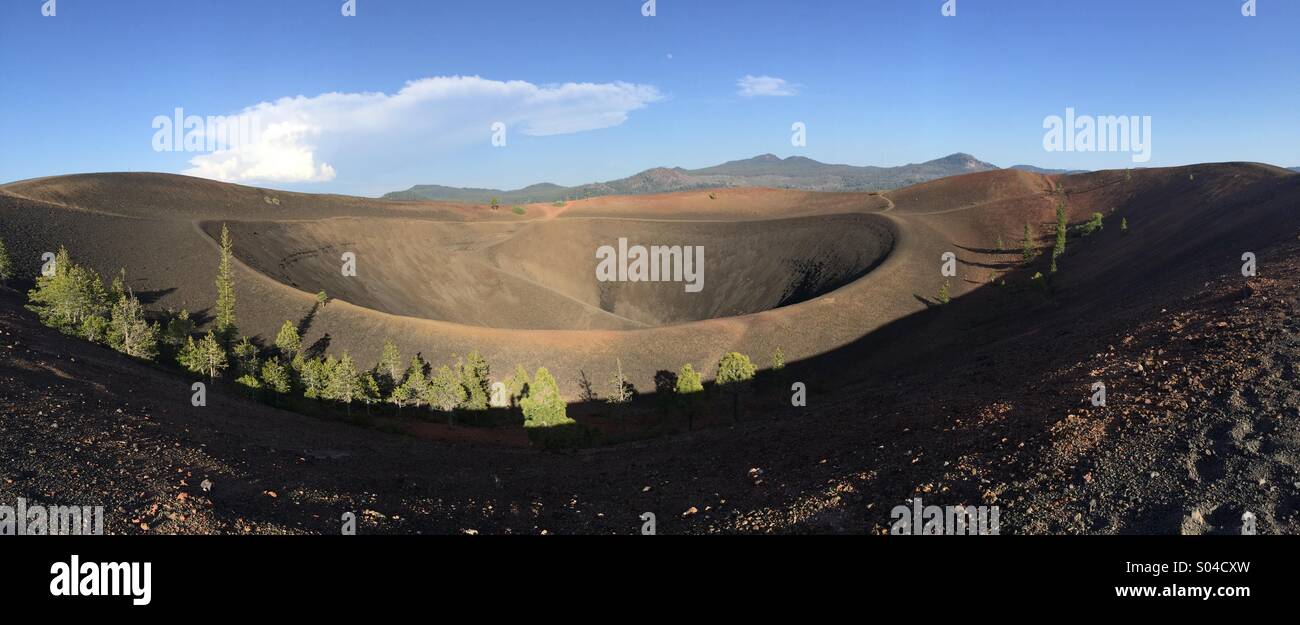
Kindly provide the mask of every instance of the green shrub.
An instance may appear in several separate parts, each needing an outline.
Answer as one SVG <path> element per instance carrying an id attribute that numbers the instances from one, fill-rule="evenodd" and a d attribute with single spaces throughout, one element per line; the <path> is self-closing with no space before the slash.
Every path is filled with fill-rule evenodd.
<path id="1" fill-rule="evenodd" d="M 516 205 L 511 209 L 514 214 L 523 216 L 526 212 L 522 206 Z"/>
<path id="2" fill-rule="evenodd" d="M 1079 230 L 1081 236 L 1086 237 L 1103 229 L 1103 214 L 1099 212 L 1094 212 L 1088 222 L 1082 225 Z"/>

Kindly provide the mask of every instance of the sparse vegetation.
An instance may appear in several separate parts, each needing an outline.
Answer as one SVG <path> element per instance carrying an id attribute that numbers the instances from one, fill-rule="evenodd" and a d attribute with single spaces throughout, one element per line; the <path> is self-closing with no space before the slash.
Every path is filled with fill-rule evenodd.
<path id="1" fill-rule="evenodd" d="M 681 369 L 677 375 L 673 391 L 677 396 L 680 404 L 688 419 L 688 430 L 693 429 L 693 421 L 698 394 L 703 391 L 701 376 L 696 372 L 691 364 L 687 363 Z"/>
<path id="2" fill-rule="evenodd" d="M 236 297 L 232 263 L 233 259 L 233 244 L 227 226 L 223 223 L 221 233 L 219 263 L 216 284 L 217 295 L 216 299 L 215 330 L 217 338 L 226 344 L 233 339 L 237 331 L 235 311 Z"/>
<path id="3" fill-rule="evenodd" d="M 114 304 L 108 325 L 107 338 L 108 344 L 116 350 L 133 357 L 152 361 L 158 354 L 159 331 L 156 325 L 147 321 L 144 316 L 143 308 L 139 300 L 129 290 Z"/>
<path id="4" fill-rule="evenodd" d="M 465 403 L 468 395 L 464 386 L 454 371 L 448 365 L 441 365 L 426 385 L 424 401 L 447 415 L 449 425 L 454 425 L 455 408 Z"/>
<path id="5" fill-rule="evenodd" d="M 1054 249 L 1053 247 L 1051 273 L 1057 272 L 1057 259 L 1064 254 L 1066 248 L 1067 230 L 1067 214 L 1064 202 L 1058 202 L 1056 208 L 1056 235 Z"/>
<path id="6" fill-rule="evenodd" d="M 1027 263 L 1033 260 L 1037 256 L 1037 251 L 1032 236 L 1031 229 L 1029 224 L 1025 224 L 1024 230 L 1024 234 L 1022 242 L 1022 259 Z"/>
<path id="7" fill-rule="evenodd" d="M 525 215 L 526 211 L 522 206 L 518 205 L 514 205 L 511 210 L 515 214 L 520 216 Z"/>
<path id="8" fill-rule="evenodd" d="M 1103 214 L 1099 212 L 1094 212 L 1088 222 L 1079 227 L 1079 232 L 1081 236 L 1086 237 L 1091 235 L 1103 229 Z"/>
<path id="9" fill-rule="evenodd" d="M 0 285 L 13 278 L 14 274 L 13 265 L 3 239 L 0 239 Z"/>
<path id="10" fill-rule="evenodd" d="M 465 399 L 461 402 L 461 407 L 468 410 L 484 410 L 489 407 L 491 391 L 490 369 L 485 360 L 476 352 L 472 352 L 466 357 L 466 361 L 459 366 L 459 379 L 465 391 Z"/>
<path id="11" fill-rule="evenodd" d="M 748 382 L 753 379 L 756 368 L 746 355 L 736 352 L 729 352 L 723 356 L 718 365 L 718 372 L 715 380 L 718 385 L 727 388 L 733 399 L 733 421 L 738 421 L 738 408 L 739 396 L 743 393 Z"/>
<path id="12" fill-rule="evenodd" d="M 277 334 L 275 341 L 275 347 L 280 357 L 291 361 L 299 355 L 301 348 L 301 340 L 296 326 L 290 321 L 286 320 L 282 325 Z"/>

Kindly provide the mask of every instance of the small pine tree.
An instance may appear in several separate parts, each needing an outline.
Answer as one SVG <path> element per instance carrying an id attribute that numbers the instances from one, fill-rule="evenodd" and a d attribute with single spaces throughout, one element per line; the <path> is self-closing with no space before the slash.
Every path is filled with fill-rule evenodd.
<path id="1" fill-rule="evenodd" d="M 275 341 L 275 346 L 280 356 L 287 359 L 293 359 L 299 352 L 301 348 L 301 341 L 297 327 L 291 321 L 286 320 L 279 329 Z"/>
<path id="2" fill-rule="evenodd" d="M 175 350 L 184 345 L 185 341 L 194 331 L 194 324 L 187 309 L 183 309 L 179 312 L 168 311 L 166 324 L 162 336 L 163 342 Z"/>
<path id="3" fill-rule="evenodd" d="M 507 389 L 510 394 L 511 401 L 513 405 L 518 406 L 520 401 L 527 395 L 530 384 L 530 375 L 522 364 L 517 364 L 515 371 L 506 381 Z"/>
<path id="4" fill-rule="evenodd" d="M 66 248 L 60 247 L 55 259 L 53 276 L 38 276 L 35 287 L 28 294 L 28 308 L 37 314 L 43 324 L 67 334 L 86 337 L 82 330 L 86 328 L 87 319 L 94 317 L 105 318 L 112 304 L 103 286 L 102 278 L 94 271 L 76 264 L 72 261 Z M 91 321 L 89 328 L 103 329 L 105 324 Z M 103 336 L 90 338 L 99 341 Z"/>
<path id="5" fill-rule="evenodd" d="M 227 355 L 224 347 L 217 339 L 213 331 L 209 331 L 200 341 L 195 344 L 192 356 L 195 360 L 191 363 L 197 365 L 196 373 L 200 373 L 207 376 L 211 380 L 216 379 L 224 369 L 228 367 Z"/>
<path id="6" fill-rule="evenodd" d="M 325 291 L 321 290 L 316 294 L 315 299 L 316 305 L 318 308 L 322 308 L 326 306 L 329 301 L 329 297 Z"/>
<path id="7" fill-rule="evenodd" d="M 376 370 L 381 388 L 390 389 L 394 388 L 398 383 L 403 371 L 400 352 L 396 344 L 390 339 L 385 339 L 380 359 L 376 366 Z"/>
<path id="8" fill-rule="evenodd" d="M 785 359 L 783 351 L 779 347 L 773 350 L 771 360 L 771 370 L 778 371 L 784 369 L 785 365 Z"/>
<path id="9" fill-rule="evenodd" d="M 383 395 L 378 383 L 372 371 L 366 371 L 357 377 L 357 400 L 363 403 L 366 407 L 367 415 L 370 411 L 370 406 L 382 400 Z"/>
<path id="10" fill-rule="evenodd" d="M 491 210 L 495 210 L 499 209 L 499 201 L 497 197 L 492 197 L 490 201 Z"/>
<path id="11" fill-rule="evenodd" d="M 524 416 L 524 424 L 526 428 L 550 427 L 573 424 L 572 420 L 567 417 L 567 407 L 559 392 L 557 382 L 546 367 L 540 367 L 534 376 L 529 395 L 520 401 Z"/>
<path id="12" fill-rule="evenodd" d="M 235 311 L 235 287 L 233 271 L 233 244 L 227 227 L 223 222 L 221 234 L 219 263 L 216 284 L 217 296 L 216 303 L 215 330 L 217 337 L 224 343 L 228 343 L 237 334 Z"/>
<path id="13" fill-rule="evenodd" d="M 10 258 L 3 239 L 0 239 L 0 285 L 14 277 L 14 272 L 12 260 Z"/>
<path id="14" fill-rule="evenodd" d="M 1104 226 L 1103 222 L 1104 218 L 1103 214 L 1099 212 L 1094 212 L 1089 219 L 1080 229 L 1081 235 L 1086 237 L 1103 230 Z"/>
<path id="15" fill-rule="evenodd" d="M 301 359 L 298 362 L 299 378 L 304 397 L 311 399 L 320 399 L 328 381 L 328 372 L 332 364 L 317 358 Z"/>
<path id="16" fill-rule="evenodd" d="M 1120 226 L 1120 230 L 1123 232 L 1127 232 L 1128 228 L 1127 220 L 1126 218 L 1122 218 Z"/>
<path id="17" fill-rule="evenodd" d="M 1026 263 L 1033 260 L 1037 253 L 1032 236 L 1031 229 L 1029 224 L 1025 224 L 1024 231 L 1024 236 L 1022 242 L 1022 258 Z"/>
<path id="18" fill-rule="evenodd" d="M 484 359 L 475 351 L 468 355 L 465 362 L 460 366 L 460 380 L 466 391 L 466 398 L 463 403 L 462 407 L 471 410 L 486 410 L 489 406 L 489 401 L 491 394 L 490 368 Z"/>
<path id="19" fill-rule="evenodd" d="M 1057 258 L 1063 255 L 1066 249 L 1067 231 L 1067 214 L 1064 202 L 1058 202 L 1056 209 L 1056 237 L 1053 252 L 1053 259 Z"/>
<path id="20" fill-rule="evenodd" d="M 701 376 L 694 370 L 692 365 L 688 363 L 682 367 L 677 376 L 674 391 L 681 403 L 688 420 L 688 430 L 693 430 L 693 420 L 695 409 L 695 404 L 698 399 L 698 394 L 703 391 Z"/>
<path id="21" fill-rule="evenodd" d="M 114 304 L 127 293 L 126 280 L 126 273 L 124 268 L 120 268 L 118 274 L 114 276 L 109 289 L 109 302 Z"/>
<path id="22" fill-rule="evenodd" d="M 427 379 L 425 374 L 426 364 L 421 357 L 418 355 L 412 358 L 408 367 L 403 385 L 406 389 L 407 397 L 418 408 L 422 405 L 426 394 Z"/>
<path id="23" fill-rule="evenodd" d="M 145 319 L 140 301 L 128 290 L 125 294 L 121 295 L 112 309 L 107 331 L 108 344 L 113 348 L 132 357 L 148 360 L 153 360 L 158 354 L 158 327 Z"/>
<path id="24" fill-rule="evenodd" d="M 738 421 L 738 402 L 740 394 L 745 390 L 745 386 L 754 376 L 756 368 L 746 355 L 736 352 L 729 352 L 723 356 L 719 363 L 718 370 L 715 380 L 718 385 L 727 388 L 733 398 L 733 421 Z"/>
<path id="25" fill-rule="evenodd" d="M 263 363 L 261 371 L 261 380 L 265 388 L 277 394 L 286 394 L 290 392 L 291 388 L 291 379 L 287 368 L 274 358 L 269 358 Z"/>
<path id="26" fill-rule="evenodd" d="M 329 367 L 328 383 L 322 396 L 326 399 L 343 403 L 348 407 L 349 413 L 351 403 L 358 399 L 360 389 L 358 379 L 358 373 L 353 360 L 348 353 L 344 352 L 342 356 Z"/>
<path id="27" fill-rule="evenodd" d="M 457 375 L 449 366 L 443 365 L 436 370 L 424 390 L 424 401 L 439 410 L 446 413 L 449 426 L 455 426 L 455 409 L 467 400 L 467 392 Z"/>
<path id="28" fill-rule="evenodd" d="M 102 343 L 107 342 L 110 325 L 109 320 L 97 315 L 86 317 L 83 321 L 77 333 L 77 335 L 86 340 L 96 343 Z"/>
<path id="29" fill-rule="evenodd" d="M 950 281 L 947 280 L 941 285 L 938 293 L 937 300 L 940 305 L 947 305 L 951 301 L 950 292 Z"/>

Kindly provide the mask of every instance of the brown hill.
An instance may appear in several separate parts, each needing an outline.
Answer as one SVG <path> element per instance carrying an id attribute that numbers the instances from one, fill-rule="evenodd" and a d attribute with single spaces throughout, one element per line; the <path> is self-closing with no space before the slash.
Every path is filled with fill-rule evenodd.
<path id="1" fill-rule="evenodd" d="M 109 502 L 112 531 L 177 531 L 335 531 L 340 510 L 367 509 L 362 531 L 636 532 L 644 511 L 657 513 L 661 532 L 876 531 L 888 526 L 891 507 L 914 495 L 940 505 L 981 502 L 1003 506 L 1003 532 L 1232 532 L 1246 510 L 1259 516 L 1261 533 L 1299 532 L 1300 395 L 1291 383 L 1300 361 L 1296 295 L 1300 282 L 1300 178 L 1264 165 L 1215 165 L 1050 177 L 1010 172 L 973 174 L 878 196 L 757 190 L 596 200 L 557 207 L 530 207 L 524 217 L 419 203 L 401 207 L 402 214 L 337 215 L 354 229 L 304 228 L 316 245 L 346 233 L 359 239 L 374 219 L 403 224 L 373 233 L 375 240 L 448 227 L 453 220 L 486 232 L 504 222 L 524 228 L 596 228 L 591 222 L 623 220 L 638 227 L 666 218 L 739 223 L 738 235 L 763 219 L 847 220 L 844 230 L 889 223 L 895 242 L 881 264 L 849 284 L 799 303 L 745 315 L 631 330 L 519 330 L 399 317 L 339 301 L 322 311 L 311 332 L 333 332 L 336 349 L 354 337 L 396 336 L 406 345 L 489 346 L 495 372 L 513 358 L 579 369 L 616 356 L 644 371 L 738 346 L 760 356 L 777 338 L 787 353 L 803 350 L 783 375 L 809 384 L 809 407 L 790 408 L 785 388 L 767 383 L 742 405 L 741 424 L 566 455 L 431 442 L 289 415 L 218 390 L 204 410 L 188 406 L 188 380 L 38 327 L 13 293 L 0 296 L 1 495 Z M 208 306 L 215 261 L 212 239 L 197 225 L 220 219 L 246 229 L 255 221 L 288 231 L 295 221 L 323 221 L 310 214 L 267 216 L 274 206 L 232 204 L 208 214 L 196 203 L 171 209 L 151 192 L 103 210 L 109 198 L 136 195 L 130 175 L 90 177 L 101 197 L 44 189 L 60 179 L 10 185 L 0 196 L 0 232 L 20 262 L 61 242 L 106 273 L 123 264 L 156 306 L 172 300 Z M 267 264 L 245 249 L 239 284 L 242 327 L 266 335 L 281 316 L 305 311 L 312 296 L 256 269 Z M 1045 268 L 1045 259 L 1021 267 L 1016 243 L 1027 221 L 1047 245 L 1056 202 L 1064 202 L 1075 225 L 1097 211 L 1105 216 L 1104 231 L 1070 241 L 1048 293 L 1030 286 L 1029 275 Z M 942 252 L 959 257 L 952 304 L 932 307 Z M 200 199 L 209 189 L 266 203 L 262 191 L 176 179 Z M 492 259 L 511 269 L 548 251 L 505 246 Z M 579 420 L 610 429 L 597 407 L 573 405 Z M 1258 255 L 1260 276 L 1249 280 L 1239 273 L 1244 252 Z M 677 417 L 644 414 L 636 426 L 673 425 Z M 1108 405 L 1090 405 L 1091 386 L 1108 384 Z M 346 199 L 319 198 L 326 210 L 348 211 Z M 701 415 L 706 425 L 730 422 L 726 413 Z M 205 476 L 217 484 L 209 494 L 192 486 Z M 314 197 L 283 195 L 307 207 Z M 555 277 L 546 289 L 572 288 Z"/>

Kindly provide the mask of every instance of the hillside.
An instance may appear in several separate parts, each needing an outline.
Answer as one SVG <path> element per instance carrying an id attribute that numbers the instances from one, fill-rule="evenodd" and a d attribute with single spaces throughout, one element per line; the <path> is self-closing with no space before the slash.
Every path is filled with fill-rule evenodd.
<path id="1" fill-rule="evenodd" d="M 527 365 L 553 364 L 566 378 L 616 355 L 641 371 L 657 359 L 710 363 L 727 346 L 761 356 L 776 339 L 792 354 L 783 379 L 809 383 L 809 406 L 791 408 L 785 388 L 763 381 L 742 403 L 739 422 L 715 407 L 699 417 L 702 429 L 684 433 L 677 416 L 653 411 L 653 384 L 637 379 L 648 406 L 615 420 L 606 406 L 571 399 L 575 418 L 614 434 L 630 426 L 659 436 L 565 455 L 506 447 L 476 427 L 447 444 L 418 419 L 383 423 L 387 431 L 304 417 L 254 403 L 219 382 L 202 409 L 188 405 L 190 379 L 40 327 L 13 291 L 0 293 L 0 494 L 107 504 L 111 532 L 336 532 L 340 511 L 363 511 L 362 532 L 636 533 L 642 512 L 656 512 L 660 533 L 880 532 L 888 525 L 890 507 L 914 495 L 941 503 L 998 503 L 1004 533 L 1231 533 L 1245 510 L 1258 515 L 1260 533 L 1300 532 L 1300 395 L 1293 383 L 1299 362 L 1300 178 L 1270 166 L 1233 163 L 1050 177 L 1005 170 L 938 180 L 878 196 L 739 189 L 718 193 L 598 198 L 531 215 L 521 229 L 572 227 L 616 219 L 756 222 L 796 213 L 891 224 L 897 240 L 882 262 L 852 282 L 806 301 L 743 316 L 627 331 L 535 331 L 435 323 L 371 311 L 343 300 L 325 307 L 312 324 L 312 339 L 327 335 L 371 362 L 359 347 L 387 334 L 401 338 L 405 350 L 441 355 L 448 339 L 485 349 L 496 373 L 510 369 L 510 356 L 537 349 Z M 0 188 L 0 233 L 18 260 L 60 242 L 105 274 L 123 265 L 154 308 L 185 297 L 196 311 L 211 303 L 212 241 L 202 225 L 218 217 L 242 228 L 238 281 L 242 329 L 265 338 L 283 315 L 306 311 L 311 292 L 282 284 L 248 247 L 270 227 L 300 229 L 303 251 L 406 232 L 397 222 L 369 232 L 366 224 L 396 220 L 492 229 L 505 215 L 413 207 L 396 216 L 357 199 L 358 220 L 336 215 L 350 200 L 319 198 L 325 219 L 312 218 L 313 196 L 283 197 L 290 209 L 268 208 L 260 190 L 179 178 L 113 174 Z M 1043 246 L 1049 245 L 1053 207 L 1063 200 L 1073 225 L 1100 211 L 1106 228 L 1088 237 L 1072 237 L 1048 292 L 1031 286 L 1029 277 L 1046 263 L 1020 264 L 1017 239 L 1026 222 Z M 951 304 L 935 306 L 940 253 L 955 251 L 959 269 Z M 496 258 L 507 269 L 537 254 L 506 244 Z M 1107 406 L 1090 405 L 1091 384 L 1102 381 L 1109 389 Z M 1258 255 L 1259 276 L 1240 275 L 1242 252 Z M 374 266 L 369 288 L 380 289 L 393 264 Z M 140 200 L 118 200 L 145 182 L 151 191 Z M 336 233 L 316 222 L 352 225 Z"/>

